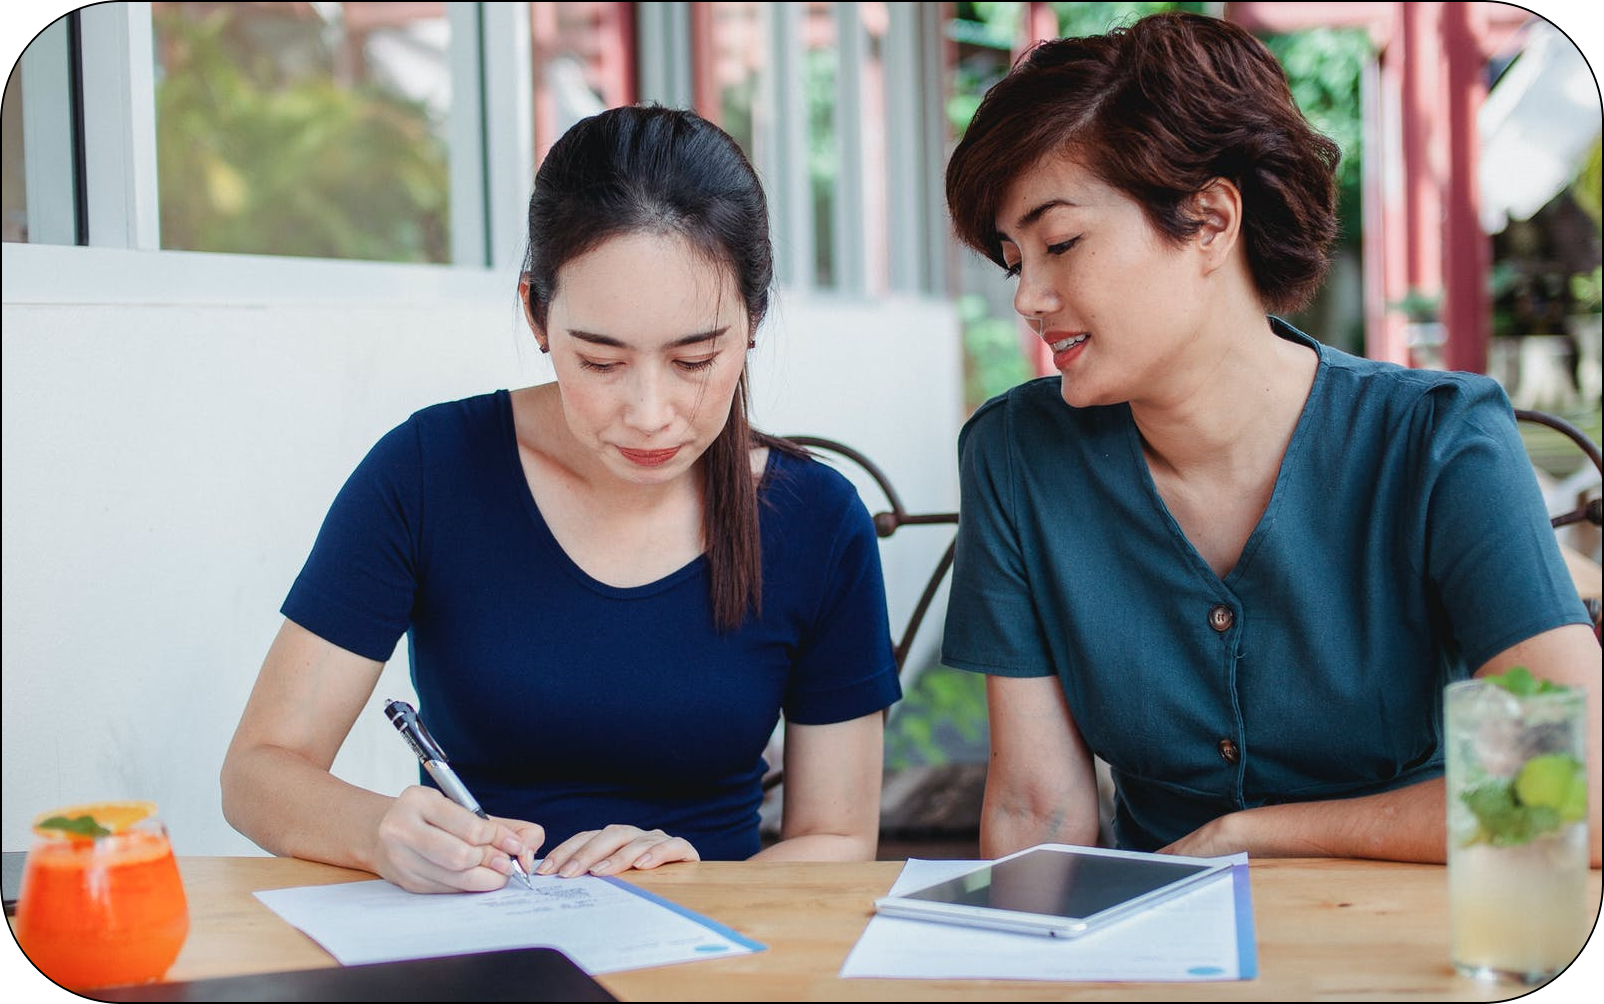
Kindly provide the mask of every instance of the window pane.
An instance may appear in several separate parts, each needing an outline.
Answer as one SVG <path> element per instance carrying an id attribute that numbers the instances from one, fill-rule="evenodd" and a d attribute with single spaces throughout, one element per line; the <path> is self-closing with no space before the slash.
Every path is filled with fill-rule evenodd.
<path id="1" fill-rule="evenodd" d="M 20 56 L 7 81 L 0 116 L 0 224 L 5 242 L 71 244 L 77 241 L 76 165 L 74 151 L 77 122 L 71 97 L 68 18 L 60 18 L 35 36 Z"/>
<path id="2" fill-rule="evenodd" d="M 808 123 L 808 165 L 814 223 L 815 282 L 820 287 L 836 286 L 834 263 L 834 197 L 841 164 L 835 112 L 837 104 L 837 79 L 840 61 L 834 3 L 810 2 L 803 24 L 804 42 L 804 84 L 806 92 Z"/>
<path id="3" fill-rule="evenodd" d="M 769 61 L 769 4 L 756 2 L 722 2 L 707 5 L 711 16 L 710 37 L 714 107 L 700 109 L 734 138 L 754 165 L 768 164 L 769 151 L 760 149 L 765 137 L 762 127 L 771 113 L 763 107 L 765 78 Z"/>
<path id="4" fill-rule="evenodd" d="M 530 20 L 535 78 L 533 82 L 536 156 L 539 161 L 558 138 L 579 120 L 611 107 L 627 104 L 635 100 L 625 5 L 611 2 L 530 3 Z"/>
<path id="5" fill-rule="evenodd" d="M 0 108 L 0 232 L 6 242 L 24 242 L 28 241 L 27 207 L 22 106 L 22 73 L 19 68 L 11 73 L 4 88 L 3 104 Z"/>
<path id="6" fill-rule="evenodd" d="M 449 262 L 451 214 L 447 122 L 450 105 L 450 31 L 443 3 L 263 3 L 153 3 L 158 164 L 163 248 L 418 262 Z"/>

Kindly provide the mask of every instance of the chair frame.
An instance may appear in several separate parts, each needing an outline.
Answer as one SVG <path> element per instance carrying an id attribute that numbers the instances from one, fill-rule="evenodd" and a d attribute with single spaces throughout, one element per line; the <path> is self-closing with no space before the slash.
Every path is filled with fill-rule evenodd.
<path id="1" fill-rule="evenodd" d="M 884 495 L 890 508 L 872 515 L 877 537 L 890 538 L 901 526 L 958 524 L 959 515 L 956 511 L 932 513 L 909 513 L 883 471 L 860 451 L 834 440 L 821 437 L 796 435 L 784 437 L 791 442 L 811 451 L 824 450 L 846 458 L 867 472 Z M 893 651 L 896 665 L 900 674 L 919 629 L 955 558 L 956 535 L 942 555 L 931 575 Z"/>
<path id="2" fill-rule="evenodd" d="M 1558 432 L 1570 439 L 1594 465 L 1604 481 L 1604 455 L 1599 447 L 1579 428 L 1565 419 L 1544 412 L 1524 409 L 1514 409 L 1516 420 L 1541 425 Z M 1590 522 L 1596 527 L 1604 527 L 1604 495 L 1583 501 L 1570 511 L 1551 517 L 1550 522 L 1555 529 L 1582 522 Z M 1604 630 L 1604 606 L 1598 599 L 1589 597 L 1583 600 L 1596 637 Z"/>

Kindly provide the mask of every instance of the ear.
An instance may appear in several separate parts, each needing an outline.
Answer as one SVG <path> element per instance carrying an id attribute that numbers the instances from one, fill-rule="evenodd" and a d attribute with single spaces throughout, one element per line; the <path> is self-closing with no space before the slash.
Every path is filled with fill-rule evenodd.
<path id="1" fill-rule="evenodd" d="M 530 299 L 531 282 L 528 273 L 521 273 L 519 278 L 518 291 L 519 299 L 526 321 L 532 332 L 542 353 L 549 352 L 549 345 L 545 331 L 537 322 L 534 316 Z"/>
<path id="2" fill-rule="evenodd" d="M 1238 247 L 1242 217 L 1242 199 L 1240 191 L 1235 184 L 1223 178 L 1216 178 L 1194 195 L 1194 210 L 1202 225 L 1192 240 L 1203 256 L 1207 273 L 1216 271 L 1229 261 Z"/>

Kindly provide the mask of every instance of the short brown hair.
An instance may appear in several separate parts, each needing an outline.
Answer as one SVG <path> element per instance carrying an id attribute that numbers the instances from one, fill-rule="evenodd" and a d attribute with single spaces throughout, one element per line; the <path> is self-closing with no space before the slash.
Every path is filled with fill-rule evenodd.
<path id="1" fill-rule="evenodd" d="M 987 92 L 947 166 L 945 195 L 959 238 L 993 261 L 1003 264 L 996 217 L 1002 198 L 1015 179 L 1047 157 L 1067 155 L 1142 205 L 1155 230 L 1177 243 L 1194 235 L 1201 224 L 1190 198 L 1217 178 L 1228 179 L 1240 189 L 1243 202 L 1242 233 L 1249 267 L 1262 302 L 1271 311 L 1294 310 L 1308 302 L 1324 278 L 1337 229 L 1335 172 L 1341 154 L 1335 143 L 1312 128 L 1295 105 L 1280 65 L 1263 45 L 1243 28 L 1214 18 L 1176 13 L 1153 15 L 1104 35 L 1042 42 L 1025 53 L 1006 76 Z"/>

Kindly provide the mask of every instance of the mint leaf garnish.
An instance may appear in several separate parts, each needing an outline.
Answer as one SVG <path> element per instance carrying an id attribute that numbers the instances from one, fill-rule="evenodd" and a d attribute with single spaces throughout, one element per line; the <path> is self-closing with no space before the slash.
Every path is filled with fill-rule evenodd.
<path id="1" fill-rule="evenodd" d="M 52 816 L 37 824 L 37 828 L 64 832 L 85 837 L 97 838 L 111 835 L 112 831 L 102 826 L 89 814 L 76 817 Z"/>
<path id="2" fill-rule="evenodd" d="M 1576 822 L 1585 816 L 1585 775 L 1581 762 L 1566 754 L 1545 754 L 1532 758 L 1515 779 L 1490 782 L 1459 794 L 1477 820 L 1478 830 L 1469 843 L 1487 843 L 1497 847 L 1521 845 L 1556 831 L 1564 824 Z M 1573 788 L 1581 788 L 1580 800 L 1573 792 Z"/>
<path id="3" fill-rule="evenodd" d="M 1495 674 L 1480 678 L 1486 682 L 1500 687 L 1516 697 L 1527 697 L 1564 692 L 1572 689 L 1545 679 L 1536 678 L 1525 666 L 1514 666 L 1503 674 Z"/>

